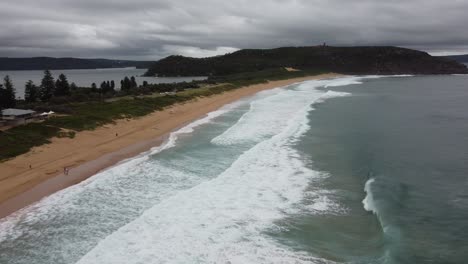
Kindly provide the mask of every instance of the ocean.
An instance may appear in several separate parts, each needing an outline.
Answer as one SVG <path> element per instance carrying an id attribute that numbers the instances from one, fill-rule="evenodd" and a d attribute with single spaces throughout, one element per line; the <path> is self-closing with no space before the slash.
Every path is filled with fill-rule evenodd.
<path id="1" fill-rule="evenodd" d="M 112 68 L 108 69 L 82 69 L 60 70 L 50 70 L 56 80 L 61 73 L 67 76 L 69 83 L 73 82 L 80 87 L 91 87 L 92 83 L 94 83 L 99 87 L 103 81 L 114 81 L 116 85 L 116 89 L 120 89 L 120 81 L 126 77 L 135 76 L 136 80 L 140 86 L 146 80 L 149 84 L 164 83 L 171 83 L 206 79 L 206 77 L 146 77 L 142 76 L 146 71 L 146 69 L 126 68 Z M 31 80 L 38 86 L 39 86 L 44 75 L 44 71 L 34 70 L 30 71 L 0 71 L 0 83 L 3 83 L 3 78 L 8 75 L 11 78 L 16 91 L 16 96 L 19 98 L 24 98 L 25 83 Z"/>
<path id="2" fill-rule="evenodd" d="M 0 221 L 0 263 L 80 263 L 302 263 L 466 263 L 468 253 L 468 75 L 441 76 L 345 77 L 327 80 L 309 81 L 267 91 L 226 106 L 172 133 L 165 144 L 101 172 L 79 184 L 61 191 Z"/>

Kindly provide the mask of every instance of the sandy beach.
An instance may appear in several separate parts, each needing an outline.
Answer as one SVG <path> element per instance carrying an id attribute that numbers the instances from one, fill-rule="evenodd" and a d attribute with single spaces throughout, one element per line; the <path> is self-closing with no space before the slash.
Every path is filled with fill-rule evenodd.
<path id="1" fill-rule="evenodd" d="M 79 132 L 73 139 L 67 138 L 53 138 L 52 143 L 34 148 L 27 153 L 10 160 L 0 163 L 0 218 L 8 215 L 15 211 L 35 202 L 48 195 L 82 181 L 102 170 L 111 166 L 125 159 L 130 158 L 161 144 L 170 132 L 227 104 L 256 93 L 265 90 L 307 80 L 336 77 L 338 74 L 324 74 L 315 76 L 276 81 L 243 87 L 238 89 L 209 97 L 204 97 L 182 104 L 177 104 L 162 111 L 158 111 L 140 118 L 116 120 L 115 124 L 110 124 L 100 127 L 96 130 Z M 64 167 L 70 168 L 68 175 L 64 175 Z"/>

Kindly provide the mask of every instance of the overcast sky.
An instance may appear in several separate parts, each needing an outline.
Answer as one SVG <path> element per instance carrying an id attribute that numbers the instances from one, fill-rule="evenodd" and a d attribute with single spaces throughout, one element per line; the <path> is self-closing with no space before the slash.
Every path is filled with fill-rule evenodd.
<path id="1" fill-rule="evenodd" d="M 468 53 L 468 0 L 0 0 L 0 57 L 61 56 L 154 60 L 172 54 L 201 57 L 222 54 L 244 48 L 267 48 L 283 46 L 297 46 L 314 45 L 326 42 L 330 45 L 395 45 L 425 50 L 433 54 L 458 53 Z"/>

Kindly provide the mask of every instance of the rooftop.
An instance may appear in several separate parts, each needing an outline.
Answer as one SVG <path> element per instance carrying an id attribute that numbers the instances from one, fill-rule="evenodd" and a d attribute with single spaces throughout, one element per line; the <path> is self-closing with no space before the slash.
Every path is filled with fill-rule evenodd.
<path id="1" fill-rule="evenodd" d="M 24 115 L 33 114 L 35 113 L 35 111 L 29 110 L 17 109 L 10 108 L 2 110 L 2 115 L 7 116 L 20 116 Z"/>

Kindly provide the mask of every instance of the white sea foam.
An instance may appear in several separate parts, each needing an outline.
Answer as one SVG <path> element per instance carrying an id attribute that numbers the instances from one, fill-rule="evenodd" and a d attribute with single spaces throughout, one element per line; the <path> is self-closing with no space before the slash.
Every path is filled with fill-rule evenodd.
<path id="1" fill-rule="evenodd" d="M 16 212 L 0 221 L 0 243 L 6 239 L 13 240 L 21 236 L 26 232 L 32 232 L 27 227 L 31 224 L 40 222 L 54 216 L 53 212 L 60 208 L 64 211 L 74 207 L 79 207 L 76 203 L 78 197 L 82 196 L 86 192 L 90 192 L 92 196 L 87 196 L 91 201 L 91 197 L 95 198 L 93 207 L 88 207 L 88 211 L 102 212 L 110 208 L 103 208 L 109 203 L 100 203 L 100 199 L 106 200 L 109 194 L 118 193 L 121 199 L 125 199 L 125 193 L 132 195 L 132 199 L 128 199 L 127 209 L 132 208 L 132 204 L 143 199 L 147 200 L 151 195 L 159 197 L 166 193 L 175 190 L 172 188 L 161 188 L 157 193 L 147 192 L 138 193 L 145 189 L 139 186 L 139 182 L 127 178 L 139 172 L 141 176 L 150 171 L 155 175 L 167 179 L 175 178 L 184 186 L 190 185 L 191 180 L 197 181 L 198 179 L 191 177 L 180 171 L 153 164 L 145 164 L 149 156 L 173 147 L 176 145 L 177 138 L 182 134 L 187 134 L 193 132 L 194 128 L 210 122 L 214 119 L 234 109 L 244 102 L 240 101 L 225 106 L 218 110 L 210 113 L 206 116 L 187 125 L 174 132 L 171 133 L 167 141 L 161 145 L 139 155 L 122 161 L 118 164 L 91 177 L 78 184 L 62 190 Z M 138 195 L 146 196 L 138 200 Z M 177 184 L 173 188 L 181 188 Z M 128 191 L 123 189 L 128 187 Z M 119 201 L 125 204 L 125 201 Z"/>
<path id="2" fill-rule="evenodd" d="M 390 78 L 407 77 L 411 77 L 415 75 L 366 75 L 364 76 L 351 76 L 343 77 L 335 79 L 331 82 L 324 85 L 325 88 L 343 86 L 353 85 L 362 84 L 364 80 L 376 79 L 385 78 Z"/>
<path id="3" fill-rule="evenodd" d="M 330 209 L 331 208 L 335 207 L 339 207 L 339 205 L 335 203 L 335 202 L 331 200 L 326 196 L 322 195 L 318 195 L 316 199 L 314 201 L 308 208 L 310 210 L 321 212 L 325 212 L 329 213 Z"/>
<path id="4" fill-rule="evenodd" d="M 452 76 L 467 76 L 468 74 L 449 74 Z"/>
<path id="5" fill-rule="evenodd" d="M 383 232 L 389 241 L 391 240 L 395 241 L 399 241 L 401 238 L 401 232 L 398 226 L 390 224 L 386 219 L 385 215 L 380 211 L 376 202 L 375 198 L 373 194 L 373 190 L 375 182 L 375 178 L 371 178 L 366 181 L 364 189 L 366 193 L 366 195 L 362 202 L 365 210 L 373 213 L 378 219 Z"/>
<path id="6" fill-rule="evenodd" d="M 228 106 L 188 125 L 171 134 L 165 144 L 119 164 L 79 184 L 50 196 L 0 222 L 0 241 L 28 238 L 33 241 L 48 240 L 47 252 L 42 252 L 39 244 L 35 244 L 37 252 L 30 256 L 33 263 L 35 255 L 60 256 L 69 263 L 74 262 L 90 249 L 94 247 L 80 262 L 85 263 L 156 263 L 161 262 L 182 263 L 205 262 L 258 263 L 309 263 L 315 260 L 308 253 L 292 251 L 262 233 L 275 227 L 275 221 L 291 213 L 296 213 L 304 208 L 297 205 L 306 195 L 310 195 L 309 211 L 322 212 L 333 209 L 336 204 L 318 192 L 312 195 L 303 190 L 311 180 L 320 176 L 304 166 L 301 155 L 289 146 L 308 130 L 307 115 L 314 103 L 329 98 L 349 94 L 315 89 L 341 80 L 333 80 L 308 82 L 285 89 L 276 89 L 258 94 L 251 102 L 251 109 L 233 126 L 212 142 L 221 146 L 246 142 L 252 143 L 247 151 L 225 171 L 212 181 L 192 171 L 190 162 L 180 167 L 180 160 L 167 164 L 159 160 L 149 159 L 149 156 L 175 146 L 180 135 L 193 132 L 195 127 L 205 124 L 237 107 L 239 103 Z M 195 159 L 193 166 L 200 166 Z M 39 228 L 48 223 L 53 225 Z"/>
<path id="7" fill-rule="evenodd" d="M 356 77 L 346 77 L 341 79 L 321 80 L 303 82 L 293 86 L 289 86 L 291 89 L 282 89 L 275 93 L 250 103 L 250 111 L 241 117 L 237 123 L 222 134 L 212 140 L 212 144 L 223 145 L 228 145 L 258 142 L 275 134 L 283 128 L 290 119 L 293 116 L 299 112 L 303 112 L 309 105 L 315 102 L 321 102 L 329 98 L 349 95 L 349 93 L 330 91 L 325 92 L 315 89 L 321 87 L 338 85 L 342 86 L 351 84 L 355 81 Z"/>
<path id="8" fill-rule="evenodd" d="M 328 91 L 326 93 L 322 95 L 319 99 L 314 102 L 314 104 L 321 103 L 327 100 L 328 99 L 332 98 L 341 97 L 350 96 L 351 94 L 346 92 Z"/>
<path id="9" fill-rule="evenodd" d="M 305 252 L 293 251 L 282 245 L 263 232 L 274 229 L 276 221 L 290 214 L 298 213 L 300 207 L 296 206 L 304 197 L 305 190 L 310 180 L 321 176 L 304 165 L 300 155 L 290 146 L 309 129 L 307 114 L 312 109 L 311 104 L 327 93 L 315 89 L 314 82 L 297 87 L 294 91 L 285 90 L 252 103 L 252 107 L 235 126 L 224 133 L 224 141 L 229 139 L 230 143 L 249 140 L 258 143 L 244 153 L 227 169 L 217 177 L 186 190 L 177 193 L 173 196 L 162 201 L 146 211 L 139 217 L 103 240 L 77 263 L 83 264 L 90 263 L 287 263 L 311 263 L 317 259 Z M 251 126 L 258 127 L 262 115 L 275 113 L 264 124 L 270 124 L 269 130 L 260 128 L 260 133 L 250 129 Z M 310 205 L 316 210 L 325 211 L 330 203 L 325 199 L 317 199 L 315 205 Z M 283 111 L 276 109 L 281 107 L 288 109 Z M 213 142 L 224 142 L 219 138 Z M 290 103 L 284 105 L 285 100 Z"/>
<path id="10" fill-rule="evenodd" d="M 328 83 L 324 85 L 325 88 L 341 86 L 344 86 L 358 84 L 362 84 L 361 79 L 362 81 L 363 77 L 359 77 L 349 76 L 351 77 L 346 77 L 333 80 L 333 81 Z"/>
<path id="11" fill-rule="evenodd" d="M 368 211 L 372 212 L 375 214 L 377 214 L 377 210 L 375 205 L 372 190 L 372 184 L 373 184 L 375 180 L 372 178 L 370 178 L 365 184 L 364 191 L 365 189 L 366 195 L 362 202 L 365 210 Z"/>
<path id="12" fill-rule="evenodd" d="M 301 110 L 297 101 L 305 101 L 300 105 L 304 106 L 307 99 L 299 97 L 296 91 L 285 90 L 273 95 L 252 102 L 250 106 L 250 111 L 240 118 L 237 124 L 228 129 L 225 133 L 213 139 L 211 143 L 222 145 L 226 145 L 253 142 L 258 142 L 277 133 L 280 129 L 284 127 L 288 121 L 288 117 L 294 115 L 294 113 Z M 315 94 L 310 95 L 309 98 L 321 96 L 319 92 L 315 92 Z"/>
<path id="13" fill-rule="evenodd" d="M 209 113 L 203 118 L 197 120 L 187 125 L 176 131 L 171 133 L 168 139 L 165 143 L 160 146 L 152 148 L 150 152 L 151 154 L 155 154 L 160 152 L 164 150 L 175 146 L 178 136 L 182 134 L 188 134 L 193 132 L 195 128 L 201 125 L 206 124 L 210 122 L 214 119 L 228 112 L 237 107 L 243 103 L 243 101 L 239 101 L 226 105 L 218 110 Z"/>

